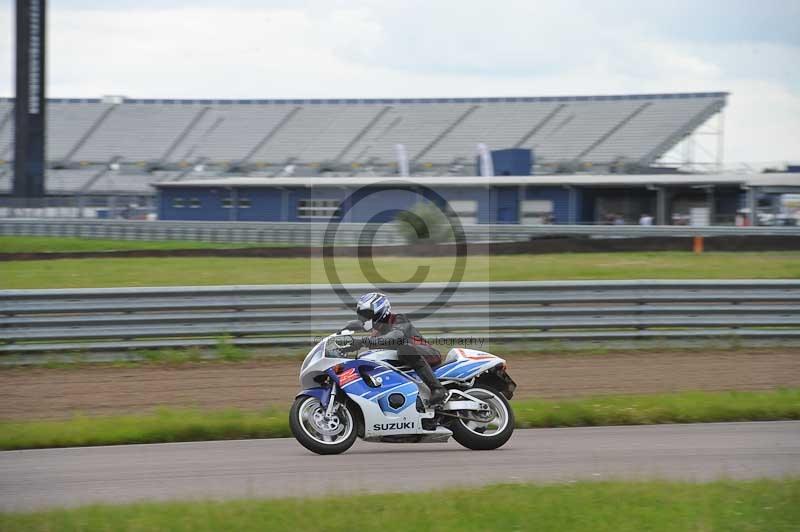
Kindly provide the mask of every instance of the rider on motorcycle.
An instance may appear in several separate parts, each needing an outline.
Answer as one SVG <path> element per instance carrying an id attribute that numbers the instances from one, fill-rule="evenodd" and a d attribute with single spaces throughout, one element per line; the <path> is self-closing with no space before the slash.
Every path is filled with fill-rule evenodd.
<path id="1" fill-rule="evenodd" d="M 391 307 L 388 297 L 380 293 L 372 292 L 359 297 L 356 307 L 356 311 L 365 331 L 371 331 L 371 336 L 367 337 L 354 338 L 353 348 L 357 349 L 362 347 L 396 349 L 400 361 L 413 369 L 430 390 L 430 405 L 441 405 L 447 396 L 446 389 L 442 386 L 432 371 L 431 366 L 440 364 L 442 359 L 441 354 L 423 338 L 411 322 L 402 314 L 391 313 Z"/>

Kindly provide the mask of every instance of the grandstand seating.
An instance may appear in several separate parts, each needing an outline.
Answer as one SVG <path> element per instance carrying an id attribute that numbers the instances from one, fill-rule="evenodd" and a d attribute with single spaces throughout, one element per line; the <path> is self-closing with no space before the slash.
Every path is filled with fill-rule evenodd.
<path id="1" fill-rule="evenodd" d="M 124 100 L 119 103 L 95 99 L 57 99 L 48 101 L 47 157 L 50 167 L 47 188 L 51 193 L 83 192 L 87 184 L 92 191 L 115 191 L 137 193 L 147 190 L 147 182 L 197 176 L 191 169 L 202 162 L 206 175 L 215 176 L 239 170 L 255 175 L 278 175 L 287 164 L 296 166 L 295 175 L 357 175 L 365 173 L 383 175 L 395 172 L 395 144 L 404 144 L 415 174 L 473 173 L 476 144 L 483 142 L 493 149 L 517 147 L 532 148 L 540 169 L 568 163 L 578 168 L 605 168 L 620 161 L 647 167 L 724 106 L 727 93 L 680 94 L 579 97 L 439 99 L 419 100 Z M 0 99 L 0 162 L 0 190 L 8 189 L 8 167 L 13 155 L 13 99 Z M 102 172 L 113 160 L 121 170 Z"/>
<path id="2" fill-rule="evenodd" d="M 91 132 L 92 127 L 104 113 L 111 109 L 111 105 L 103 104 L 80 103 L 74 104 L 62 102 L 52 102 L 48 104 L 47 156 L 48 160 L 53 161 L 63 162 L 74 152 L 76 147 L 80 147 L 80 141 Z M 96 155 L 106 160 L 108 156 L 103 152 Z"/>
<path id="3" fill-rule="evenodd" d="M 108 172 L 103 174 L 95 181 L 91 185 L 90 192 L 93 194 L 112 194 L 123 189 L 126 193 L 146 195 L 151 194 L 154 190 L 150 187 L 150 183 L 158 180 L 147 174 L 125 174 L 121 175 L 114 172 Z"/>
<path id="4" fill-rule="evenodd" d="M 45 182 L 45 187 L 48 194 L 70 193 L 83 190 L 90 180 L 100 172 L 99 168 L 81 168 L 77 169 L 52 169 L 47 172 L 47 178 Z"/>

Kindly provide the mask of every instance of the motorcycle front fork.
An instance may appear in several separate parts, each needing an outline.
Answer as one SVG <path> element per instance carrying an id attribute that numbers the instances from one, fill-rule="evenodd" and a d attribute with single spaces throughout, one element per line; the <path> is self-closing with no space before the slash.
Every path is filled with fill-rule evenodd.
<path id="1" fill-rule="evenodd" d="M 328 404 L 325 413 L 325 418 L 329 420 L 332 416 L 336 406 L 335 402 L 337 390 L 337 386 L 334 382 L 331 387 L 331 391 L 328 400 Z"/>

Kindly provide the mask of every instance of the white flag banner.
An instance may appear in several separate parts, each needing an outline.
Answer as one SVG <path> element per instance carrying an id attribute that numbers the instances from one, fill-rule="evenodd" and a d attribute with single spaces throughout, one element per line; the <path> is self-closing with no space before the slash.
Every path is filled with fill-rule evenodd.
<path id="1" fill-rule="evenodd" d="M 494 170 L 490 151 L 487 145 L 483 143 L 479 143 L 477 146 L 477 150 L 480 160 L 480 174 L 485 177 L 490 177 L 494 175 Z"/>
<path id="2" fill-rule="evenodd" d="M 395 150 L 396 158 L 398 166 L 399 175 L 405 177 L 409 177 L 409 166 L 407 152 L 405 146 L 402 144 L 395 144 Z"/>

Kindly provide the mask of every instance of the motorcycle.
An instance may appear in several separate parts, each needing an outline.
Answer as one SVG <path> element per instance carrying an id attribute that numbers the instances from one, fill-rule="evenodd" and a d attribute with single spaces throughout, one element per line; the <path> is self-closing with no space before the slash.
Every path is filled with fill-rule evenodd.
<path id="1" fill-rule="evenodd" d="M 503 359 L 489 353 L 471 349 L 453 348 L 433 371 L 449 394 L 441 406 L 432 409 L 428 403 L 430 392 L 412 369 L 401 365 L 395 349 L 378 349 L 361 352 L 352 357 L 346 356 L 353 350 L 353 334 L 361 329 L 361 322 L 353 321 L 341 330 L 324 338 L 311 349 L 301 366 L 300 375 L 301 392 L 297 395 L 290 411 L 290 429 L 297 441 L 307 449 L 321 455 L 338 454 L 348 450 L 358 438 L 371 442 L 402 443 L 447 442 L 451 436 L 462 446 L 475 450 L 489 450 L 499 448 L 508 441 L 514 430 L 514 413 L 508 401 L 512 398 L 516 385 L 506 372 L 507 366 Z"/>

